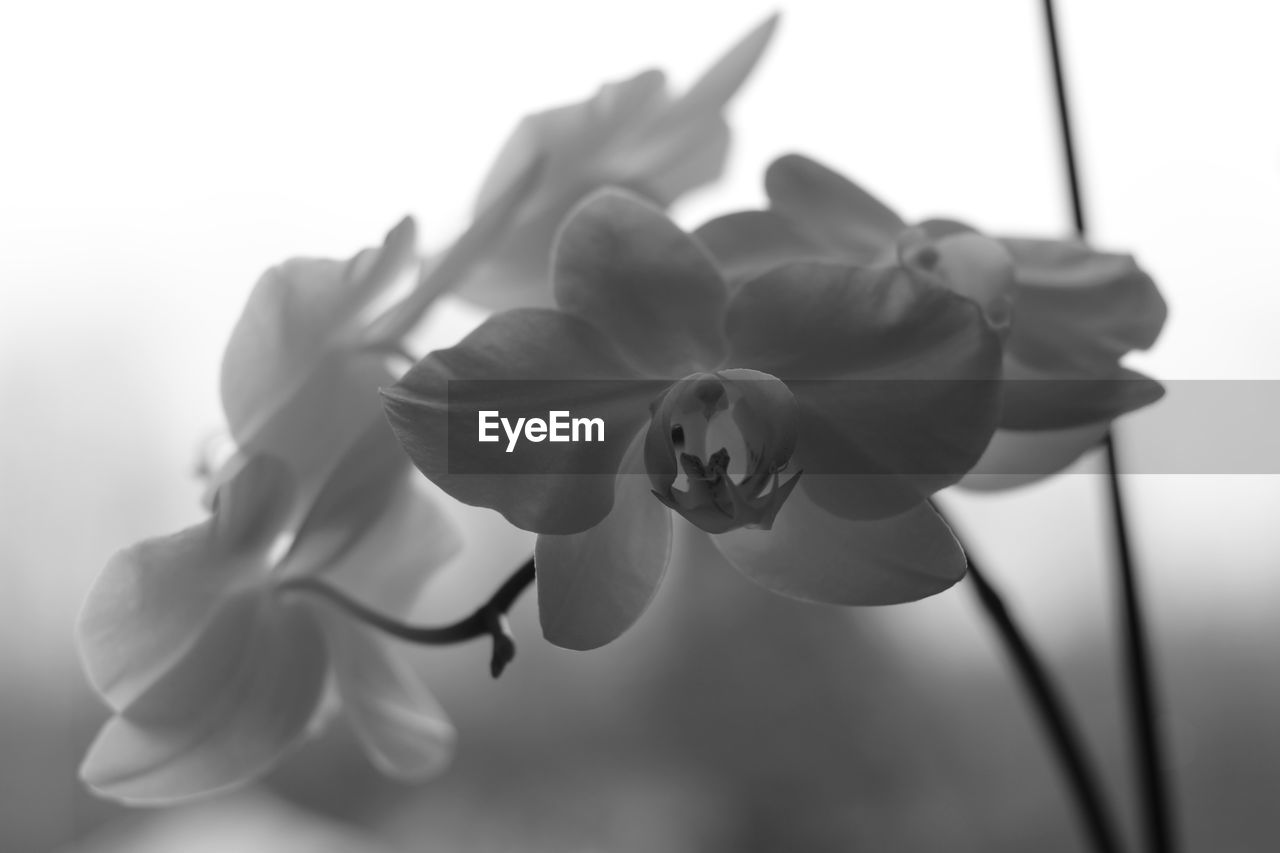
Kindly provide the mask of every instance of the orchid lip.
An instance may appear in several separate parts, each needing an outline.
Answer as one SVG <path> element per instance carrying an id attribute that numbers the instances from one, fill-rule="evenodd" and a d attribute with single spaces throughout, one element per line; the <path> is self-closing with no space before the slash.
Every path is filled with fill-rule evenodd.
<path id="1" fill-rule="evenodd" d="M 753 370 L 735 369 L 690 375 L 671 386 L 655 404 L 646 440 L 646 459 L 655 498 L 708 533 L 720 533 L 741 528 L 769 529 L 799 479 L 800 471 L 782 482 L 796 443 L 798 409 L 789 388 L 775 377 Z"/>

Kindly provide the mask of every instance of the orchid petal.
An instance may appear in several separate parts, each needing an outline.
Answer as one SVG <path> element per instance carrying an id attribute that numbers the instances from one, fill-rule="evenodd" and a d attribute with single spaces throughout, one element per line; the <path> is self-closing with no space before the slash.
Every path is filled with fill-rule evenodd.
<path id="1" fill-rule="evenodd" d="M 743 211 L 715 218 L 700 227 L 692 234 L 714 258 L 723 275 L 734 287 L 773 268 L 793 261 L 822 259 L 824 251 L 820 246 L 801 234 L 788 220 L 771 211 Z"/>
<path id="2" fill-rule="evenodd" d="M 654 69 L 606 86 L 586 101 L 541 112 L 523 119 L 501 150 L 477 197 L 476 210 L 484 210 L 536 161 L 543 162 L 539 185 L 509 234 L 496 242 L 489 258 L 471 274 L 463 285 L 462 294 L 491 306 L 550 305 L 549 263 L 555 231 L 574 205 L 595 190 L 607 186 L 624 187 L 664 206 L 691 190 L 714 181 L 722 173 L 729 146 L 729 129 L 721 111 L 745 81 L 771 39 L 777 16 L 773 16 L 742 39 L 678 100 L 667 93 L 664 74 Z"/>
<path id="3" fill-rule="evenodd" d="M 371 512 L 359 499 L 362 492 L 358 487 L 348 492 L 349 500 L 328 523 L 312 517 L 297 539 L 294 550 L 281 568 L 281 574 L 322 574 L 326 581 L 374 610 L 396 617 L 408 617 L 425 584 L 461 550 L 462 539 L 456 526 L 424 489 L 392 435 L 382 440 L 389 441 L 401 459 L 400 469 L 391 477 L 388 489 L 371 485 L 366 493 L 379 509 Z M 307 540 L 317 534 L 338 547 L 325 554 L 324 545 L 314 551 Z M 379 426 L 389 434 L 386 423 Z"/>
<path id="4" fill-rule="evenodd" d="M 784 504 L 770 530 L 739 529 L 712 537 L 720 552 L 750 579 L 775 592 L 804 601 L 846 605 L 887 605 L 917 600 L 944 591 L 963 577 L 967 566 L 965 555 L 947 526 L 929 504 L 922 504 L 899 516 L 871 521 L 853 521 L 828 513 L 799 489 Z"/>
<path id="5" fill-rule="evenodd" d="M 569 536 L 539 535 L 535 550 L 539 609 L 544 636 L 555 645 L 584 651 L 606 645 L 627 630 L 649 606 L 665 573 L 671 551 L 671 513 L 653 496 L 643 460 L 644 434 L 638 434 L 629 446 L 616 481 L 617 494 L 610 514 L 589 531 Z"/>
<path id="6" fill-rule="evenodd" d="M 345 715 L 371 761 L 386 775 L 405 781 L 421 781 L 439 773 L 448 765 L 453 753 L 456 734 L 444 711 L 425 686 L 420 676 L 388 641 L 325 605 L 326 610 L 318 613 L 326 639 L 335 680 Z"/>
<path id="7" fill-rule="evenodd" d="M 349 261 L 302 258 L 290 260 L 267 271 L 257 283 L 233 331 L 224 355 L 221 372 L 221 394 L 231 433 L 242 448 L 250 445 L 261 430 L 305 386 L 324 353 L 339 345 L 355 343 L 362 312 L 412 264 L 415 251 L 415 225 L 408 217 L 389 232 L 381 248 L 364 250 Z"/>
<path id="8" fill-rule="evenodd" d="M 780 14 L 774 13 L 764 20 L 732 47 L 687 90 L 677 101 L 671 112 L 679 118 L 689 114 L 701 115 L 722 110 L 744 84 L 759 62 L 777 29 Z"/>
<path id="9" fill-rule="evenodd" d="M 911 235 L 928 233 L 921 229 L 909 229 L 898 239 L 903 261 L 911 272 L 972 300 L 981 307 L 993 327 L 1007 333 L 1010 324 L 1017 284 L 1014 263 L 1000 242 L 974 232 L 951 233 L 935 238 L 928 237 L 912 246 Z M 932 262 L 926 270 L 920 266 L 921 257 L 929 257 Z"/>
<path id="10" fill-rule="evenodd" d="M 876 257 L 885 246 L 891 244 L 906 224 L 900 217 L 876 198 L 846 178 L 818 163 L 800 155 L 790 154 L 775 160 L 766 170 L 765 183 L 772 210 L 791 220 L 806 236 L 839 253 L 844 259 L 868 261 Z"/>
<path id="11" fill-rule="evenodd" d="M 1154 403 L 1163 397 L 1164 389 L 1160 383 L 1132 370 L 1114 365 L 1105 374 L 1100 371 L 1092 376 L 1065 376 L 1027 366 L 1015 357 L 1005 357 L 1004 400 L 1000 423 L 1002 427 L 1015 430 L 1054 430 L 1109 422 L 1122 415 Z"/>
<path id="12" fill-rule="evenodd" d="M 1065 469 L 1088 451 L 1098 446 L 1111 426 L 1108 420 L 1059 430 L 1024 431 L 1000 429 L 995 434 L 987 449 L 973 468 L 959 483 L 960 487 L 980 491 L 993 491 L 1030 484 Z"/>
<path id="13" fill-rule="evenodd" d="M 365 433 L 345 451 L 325 481 L 307 515 L 298 529 L 293 542 L 279 569 L 281 575 L 296 576 L 326 566 L 341 558 L 386 511 L 410 466 L 383 417 L 370 418 Z"/>
<path id="14" fill-rule="evenodd" d="M 726 323 L 735 362 L 783 378 L 801 406 L 800 438 L 793 465 L 805 472 L 798 488 L 832 513 L 851 519 L 882 518 L 898 515 L 938 489 L 957 481 L 980 456 L 996 426 L 1000 396 L 1000 344 L 976 304 L 941 288 L 916 284 L 901 268 L 862 268 L 820 263 L 795 263 L 776 269 L 744 284 L 735 294 Z"/>
<path id="15" fill-rule="evenodd" d="M 722 174 L 730 144 L 730 129 L 722 113 L 730 100 L 740 90 L 759 62 L 776 29 L 779 15 L 774 14 L 760 24 L 737 43 L 682 95 L 631 139 L 626 150 L 620 150 L 614 161 L 617 175 L 630 176 L 613 182 L 631 188 L 663 206 L 669 205 L 686 192 L 714 181 Z"/>
<path id="16" fill-rule="evenodd" d="M 272 613 L 257 612 L 252 631 L 212 631 L 202 646 L 191 653 L 204 665 L 177 668 L 104 726 L 81 767 L 81 778 L 99 794 L 130 804 L 149 805 L 167 804 L 223 790 L 260 776 L 305 735 L 307 724 L 319 704 L 325 681 L 326 656 L 322 640 L 311 616 L 295 608 L 280 608 Z M 254 608 L 270 608 L 269 602 L 249 601 Z"/>
<path id="17" fill-rule="evenodd" d="M 728 291 L 709 254 L 658 209 L 638 198 L 612 189 L 595 194 L 581 204 L 560 229 L 554 253 L 554 284 L 556 300 L 562 309 L 583 316 L 613 340 L 626 359 L 648 375 L 675 379 L 701 366 L 718 364 L 725 352 L 720 326 Z"/>
<path id="18" fill-rule="evenodd" d="M 421 472 L 455 498 L 467 504 L 495 508 L 517 527 L 535 532 L 565 534 L 583 531 L 603 519 L 612 507 L 614 476 L 629 441 L 648 418 L 648 402 L 663 387 L 640 381 L 602 332 L 576 316 L 550 310 L 522 309 L 494 315 L 455 347 L 430 354 L 411 369 L 396 385 L 383 391 L 385 410 L 400 443 Z M 479 411 L 492 410 L 512 419 L 564 409 L 577 417 L 600 417 L 608 427 L 604 441 L 527 444 L 508 454 L 505 437 L 491 445 L 477 442 Z"/>
<path id="19" fill-rule="evenodd" d="M 592 98 L 582 102 L 555 108 L 527 116 L 521 120 L 498 154 L 478 193 L 474 208 L 477 214 L 502 195 L 540 157 L 545 158 L 541 190 L 532 207 L 542 212 L 558 207 L 564 212 L 581 197 L 596 187 L 597 183 L 588 179 L 592 161 L 629 127 L 651 118 L 657 110 L 669 103 L 664 73 L 651 68 L 625 80 L 604 84 Z"/>
<path id="20" fill-rule="evenodd" d="M 288 482 L 279 463 L 255 457 L 220 490 L 212 518 L 173 535 L 146 540 L 115 554 L 92 586 L 77 624 L 77 639 L 84 667 L 92 685 L 115 710 L 126 707 L 175 665 L 198 640 L 201 632 L 215 617 L 220 598 L 266 574 L 265 553 L 277 533 L 289 493 Z"/>
<path id="21" fill-rule="evenodd" d="M 609 185 L 626 188 L 663 207 L 668 207 L 689 191 L 712 183 L 722 175 L 731 145 L 731 130 L 725 119 L 717 114 L 687 124 L 675 134 L 655 131 L 632 143 L 625 157 L 616 157 L 618 178 Z"/>
<path id="22" fill-rule="evenodd" d="M 379 612 L 406 614 L 424 583 L 460 549 L 461 541 L 456 527 L 433 501 L 418 488 L 418 478 L 385 419 L 379 416 L 339 462 L 298 531 L 290 550 L 275 573 L 279 579 L 323 573 L 328 581 Z"/>
<path id="23" fill-rule="evenodd" d="M 286 398 L 282 398 L 280 406 L 257 421 L 241 438 L 243 452 L 272 455 L 287 464 L 297 483 L 297 506 L 301 511 L 308 507 L 342 455 L 378 417 L 378 388 L 393 381 L 381 354 L 338 351 L 322 353 L 303 383 Z"/>
<path id="24" fill-rule="evenodd" d="M 744 284 L 732 297 L 724 327 L 731 344 L 730 363 L 764 371 L 781 378 L 986 379 L 999 375 L 1000 346 L 975 303 L 941 288 L 920 285 L 899 267 L 863 267 L 828 262 L 795 262 L 772 270 Z"/>
<path id="25" fill-rule="evenodd" d="M 1009 239 L 1002 241 L 1015 261 L 1019 285 L 1016 321 L 1008 342 L 1009 353 L 1031 366 L 1067 375 L 1109 375 L 1120 358 L 1131 350 L 1149 348 L 1156 340 L 1167 317 L 1167 306 L 1151 278 L 1135 262 L 1131 256 L 1098 252 L 1079 242 L 1023 239 Z"/>
<path id="26" fill-rule="evenodd" d="M 649 122 L 670 102 L 662 72 L 650 69 L 621 82 L 606 84 L 589 100 L 528 116 L 521 121 L 502 148 L 480 190 L 475 207 L 478 214 L 497 200 L 537 162 L 542 162 L 537 185 L 507 234 L 496 241 L 486 259 L 463 281 L 461 294 L 490 306 L 550 306 L 553 302 L 550 283 L 552 242 L 561 223 L 576 203 L 603 185 L 620 185 L 644 193 L 647 175 L 637 185 L 629 171 L 620 174 L 610 160 L 626 163 L 626 149 L 614 156 L 627 132 Z"/>

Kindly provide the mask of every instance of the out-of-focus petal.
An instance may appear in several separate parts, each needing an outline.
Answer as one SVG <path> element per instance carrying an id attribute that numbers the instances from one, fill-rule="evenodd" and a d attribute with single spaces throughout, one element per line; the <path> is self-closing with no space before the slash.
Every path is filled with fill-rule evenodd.
<path id="1" fill-rule="evenodd" d="M 114 709 L 126 707 L 181 660 L 217 614 L 222 597 L 265 580 L 265 553 L 279 529 L 289 492 L 289 482 L 280 464 L 262 457 L 251 459 L 219 493 L 211 519 L 173 535 L 146 540 L 115 554 L 93 584 L 77 622 L 77 639 L 83 664 L 90 682 Z"/>
<path id="2" fill-rule="evenodd" d="M 1004 400 L 1000 423 L 1002 427 L 1015 430 L 1054 430 L 1108 422 L 1122 415 L 1154 403 L 1163 397 L 1164 389 L 1160 383 L 1132 370 L 1114 365 L 1105 373 L 1100 370 L 1091 376 L 1063 375 L 1030 367 L 1013 357 L 1005 357 Z"/>
<path id="3" fill-rule="evenodd" d="M 248 445 L 274 415 L 292 399 L 307 382 L 328 349 L 355 342 L 364 310 L 408 268 L 415 256 L 415 225 L 408 217 L 389 232 L 382 247 L 361 252 L 349 261 L 304 258 L 294 259 L 268 270 L 257 283 L 233 332 L 224 355 L 221 373 L 221 394 L 231 433 L 242 448 Z"/>
<path id="4" fill-rule="evenodd" d="M 295 508 L 305 512 L 345 452 L 379 417 L 379 388 L 394 381 L 382 355 L 338 350 L 321 354 L 304 382 L 268 417 L 254 423 L 252 430 L 244 434 L 242 452 L 270 455 L 283 461 L 290 469 L 297 485 Z"/>
<path id="5" fill-rule="evenodd" d="M 729 361 L 736 366 L 751 367 L 788 380 L 793 378 L 986 379 L 999 374 L 1000 346 L 976 304 L 943 289 L 918 284 L 900 267 L 861 267 L 838 263 L 798 262 L 776 268 L 742 285 L 732 297 L 724 327 L 732 348 Z"/>
<path id="6" fill-rule="evenodd" d="M 453 753 L 456 734 L 443 710 L 425 686 L 421 678 L 390 642 L 322 602 L 316 606 L 327 643 L 332 668 L 345 715 L 370 759 L 384 774 L 406 781 L 420 781 L 439 773 L 448 765 Z"/>
<path id="7" fill-rule="evenodd" d="M 917 600 L 945 590 L 963 577 L 968 562 L 950 530 L 928 503 L 899 516 L 872 521 L 853 521 L 827 513 L 799 488 L 782 507 L 771 530 L 739 529 L 712 537 L 719 550 L 750 579 L 775 592 L 805 601 L 846 605 L 887 605 Z"/>
<path id="8" fill-rule="evenodd" d="M 137 805 L 166 804 L 226 789 L 251 780 L 267 770 L 304 736 L 308 722 L 317 707 L 325 683 L 326 651 L 312 616 L 295 608 L 276 608 L 270 613 L 258 613 L 249 631 L 218 633 L 217 642 L 191 652 L 208 666 L 178 667 L 106 724 L 91 747 L 80 772 L 85 782 L 103 796 Z M 219 654 L 228 642 L 234 655 Z M 255 606 L 270 607 L 270 602 L 255 602 Z"/>
<path id="9" fill-rule="evenodd" d="M 904 221 L 887 206 L 846 178 L 814 161 L 801 155 L 791 154 L 776 159 L 766 170 L 765 183 L 771 209 L 794 222 L 805 235 L 850 260 L 871 261 L 891 242 L 905 226 Z"/>
<path id="10" fill-rule="evenodd" d="M 651 68 L 625 80 L 604 84 L 593 97 L 585 101 L 540 112 L 523 118 L 500 151 L 477 196 L 474 210 L 478 213 L 506 192 L 510 185 L 539 157 L 545 158 L 539 192 L 522 216 L 530 219 L 558 207 L 565 211 L 583 195 L 595 188 L 596 183 L 585 178 L 591 175 L 595 159 L 631 127 L 648 119 L 669 102 L 664 73 Z"/>
<path id="11" fill-rule="evenodd" d="M 552 243 L 562 220 L 578 201 L 603 185 L 618 185 L 644 191 L 630 181 L 630 172 L 616 175 L 609 167 L 609 159 L 624 159 L 614 153 L 628 132 L 640 127 L 671 102 L 662 71 L 649 70 L 622 81 L 606 84 L 589 100 L 527 116 L 520 122 L 501 150 L 478 195 L 475 209 L 479 214 L 503 194 L 536 162 L 542 162 L 537 185 L 507 233 L 493 244 L 488 255 L 461 284 L 461 294 L 491 307 L 550 306 L 553 302 L 550 280 Z"/>
<path id="12" fill-rule="evenodd" d="M 342 558 L 388 509 L 410 467 L 389 426 L 379 412 L 375 412 L 364 433 L 342 455 L 323 485 L 298 530 L 288 553 L 282 561 L 277 573 L 290 576 L 310 573 Z"/>
<path id="13" fill-rule="evenodd" d="M 1098 252 L 1079 242 L 1023 239 L 1007 239 L 1002 241 L 1015 261 L 1019 285 L 1016 321 L 1007 345 L 1011 354 L 1024 363 L 1044 370 L 1074 375 L 1108 374 L 1122 356 L 1133 349 L 1145 349 L 1155 342 L 1167 317 L 1167 306 L 1151 278 L 1127 255 Z"/>
<path id="14" fill-rule="evenodd" d="M 604 190 L 584 201 L 566 221 L 557 239 L 554 256 L 554 295 L 561 308 L 584 317 L 611 339 L 626 359 L 647 375 L 676 379 L 703 366 L 717 365 L 725 352 L 720 326 L 728 291 L 709 254 L 657 209 L 640 198 L 614 190 Z"/>
<path id="15" fill-rule="evenodd" d="M 971 471 L 959 482 L 961 487 L 981 491 L 994 491 L 1029 484 L 1060 471 L 1073 463 L 1090 449 L 1097 447 L 1110 427 L 1109 420 L 1065 429 L 1033 431 L 997 430 L 986 451 Z"/>
<path id="16" fill-rule="evenodd" d="M 755 68 L 771 40 L 778 25 L 779 15 L 775 13 L 764 20 L 732 47 L 679 98 L 670 110 L 670 116 L 677 120 L 721 111 L 740 89 Z M 673 121 L 669 116 L 665 121 Z"/>
<path id="17" fill-rule="evenodd" d="M 862 268 L 816 262 L 783 266 L 745 284 L 735 293 L 726 324 L 735 364 L 763 370 L 786 381 L 801 408 L 800 438 L 793 465 L 805 471 L 798 488 L 830 511 L 850 519 L 884 518 L 902 513 L 938 489 L 957 481 L 980 456 L 996 426 L 1000 400 L 1001 345 L 976 304 L 941 288 L 919 285 L 901 268 Z"/>
<path id="18" fill-rule="evenodd" d="M 639 130 L 615 159 L 614 170 L 624 178 L 616 182 L 632 188 L 663 206 L 669 205 L 686 192 L 714 181 L 721 175 L 730 145 L 730 131 L 722 111 L 753 72 L 774 34 L 779 17 L 775 13 L 760 24 L 737 43 L 680 97 Z"/>
<path id="19" fill-rule="evenodd" d="M 671 520 L 669 510 L 653 496 L 643 460 L 643 435 L 637 435 L 623 460 L 611 513 L 591 530 L 570 536 L 539 535 L 535 551 L 539 608 L 544 637 L 563 648 L 582 650 L 597 648 L 614 640 L 630 627 L 649 606 L 666 570 L 671 551 Z"/>
<path id="20" fill-rule="evenodd" d="M 630 190 L 665 207 L 672 204 L 687 192 L 714 182 L 722 174 L 731 144 L 731 131 L 725 119 L 719 115 L 711 115 L 690 123 L 676 134 L 648 133 L 644 140 L 632 144 L 624 157 L 619 157 L 618 179 L 610 183 Z M 629 158 L 631 168 L 621 168 Z"/>
<path id="21" fill-rule="evenodd" d="M 550 255 L 554 233 L 572 207 L 591 192 L 605 186 L 625 187 L 665 207 L 687 192 L 715 180 L 721 174 L 729 146 L 729 129 L 722 114 L 725 104 L 738 91 L 761 56 L 776 26 L 776 15 L 761 24 L 739 42 L 679 99 L 668 94 L 662 72 L 651 70 L 606 86 L 587 101 L 537 113 L 522 120 L 499 154 L 478 195 L 476 210 L 484 210 L 536 161 L 543 162 L 538 186 L 509 233 L 495 244 L 489 258 L 466 279 L 460 292 L 485 304 L 502 307 L 550 305 Z"/>
<path id="22" fill-rule="evenodd" d="M 613 499 L 614 475 L 631 438 L 648 418 L 648 403 L 663 386 L 641 380 L 602 333 L 586 321 L 567 313 L 538 309 L 521 309 L 494 315 L 455 347 L 432 353 L 412 368 L 396 385 L 383 391 L 385 411 L 402 446 L 422 473 L 455 498 L 467 504 L 495 508 L 518 527 L 540 533 L 575 534 L 592 526 L 608 515 Z M 521 443 L 516 452 L 507 453 L 508 440 L 500 428 L 495 443 L 478 442 L 480 411 L 499 412 L 514 423 L 517 417 L 537 416 L 545 419 L 550 411 L 568 411 L 575 417 L 601 418 L 608 427 L 603 441 Z"/>
<path id="23" fill-rule="evenodd" d="M 355 447 L 337 471 L 296 538 L 292 549 L 278 571 L 279 578 L 321 573 L 327 582 L 374 610 L 403 618 L 410 613 L 423 587 L 462 547 L 460 532 L 423 487 L 388 426 L 382 421 Z"/>
<path id="24" fill-rule="evenodd" d="M 1138 266 L 1130 254 L 1100 251 L 1079 240 L 1030 238 L 1003 238 L 1002 241 L 1017 265 L 1021 284 L 1038 287 L 1074 289 L 1097 287 L 1128 277 Z"/>
<path id="25" fill-rule="evenodd" d="M 907 229 L 899 239 L 899 249 L 903 263 L 912 274 L 973 300 L 982 308 L 992 326 L 1006 333 L 1011 321 L 1017 286 L 1014 263 L 1000 242 L 974 232 L 951 233 L 937 238 L 927 237 L 924 229 Z"/>
<path id="26" fill-rule="evenodd" d="M 722 216 L 709 221 L 697 229 L 693 235 L 713 256 L 723 275 L 731 286 L 736 286 L 773 268 L 793 261 L 822 259 L 825 250 L 804 236 L 785 218 L 771 211 L 743 211 Z"/>

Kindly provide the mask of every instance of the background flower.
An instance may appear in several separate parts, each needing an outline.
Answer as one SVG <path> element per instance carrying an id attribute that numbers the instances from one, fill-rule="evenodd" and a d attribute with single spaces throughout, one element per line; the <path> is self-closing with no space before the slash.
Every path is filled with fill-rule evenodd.
<path id="1" fill-rule="evenodd" d="M 342 472 L 330 479 L 283 558 L 274 554 L 291 509 L 291 479 L 283 465 L 263 456 L 250 457 L 220 489 L 212 516 L 204 523 L 169 536 L 144 541 L 115 555 L 88 596 L 77 631 L 88 677 L 114 711 L 85 758 L 81 776 L 97 793 L 134 804 L 166 803 L 215 792 L 244 783 L 265 772 L 303 738 L 316 720 L 330 679 L 345 714 L 372 760 L 387 774 L 418 780 L 441 770 L 452 752 L 453 729 L 417 674 L 383 639 L 320 601 L 280 595 L 289 580 L 323 574 L 337 584 L 354 585 L 382 606 L 403 610 L 427 577 L 456 551 L 459 543 L 451 528 L 418 499 L 352 504 L 353 486 L 390 462 L 371 452 L 359 456 L 360 473 Z M 398 495 L 407 499 L 414 483 L 400 477 Z"/>
<path id="2" fill-rule="evenodd" d="M 876 198 L 832 170 L 796 154 L 775 160 L 764 177 L 771 208 L 728 215 L 707 223 L 697 232 L 721 262 L 738 280 L 797 258 L 833 258 L 862 263 L 902 263 L 917 273 L 980 304 L 994 322 L 1007 325 L 1004 348 L 1005 388 L 1001 429 L 965 484 L 981 488 L 996 488 L 1034 480 L 1062 469 L 1099 441 L 1114 418 L 1156 401 L 1163 393 L 1158 383 L 1120 365 L 1130 350 L 1151 347 L 1164 324 L 1167 307 L 1151 279 L 1130 256 L 1097 251 L 1078 241 L 1017 238 L 986 239 L 959 222 L 933 219 L 912 227 Z"/>
<path id="3" fill-rule="evenodd" d="M 101 731 L 81 769 L 86 782 L 103 795 L 134 803 L 168 802 L 238 785 L 266 771 L 300 739 L 316 719 L 329 680 L 370 758 L 388 774 L 417 779 L 440 770 L 452 752 L 453 730 L 416 673 L 379 638 L 320 602 L 284 602 L 279 593 L 293 580 L 320 575 L 358 601 L 392 615 L 405 614 L 426 581 L 460 547 L 457 532 L 416 485 L 410 468 L 376 405 L 376 388 L 392 378 L 382 343 L 369 335 L 396 280 L 415 270 L 414 224 L 407 218 L 389 233 L 383 246 L 346 261 L 295 259 L 268 271 L 254 289 L 223 356 L 222 395 L 230 430 L 239 448 L 212 477 L 213 509 L 209 520 L 170 536 L 147 540 L 114 555 L 87 597 L 79 628 L 80 651 L 89 678 L 116 714 Z"/>
<path id="4" fill-rule="evenodd" d="M 476 200 L 476 211 L 483 210 L 535 161 L 544 160 L 537 188 L 522 205 L 514 227 L 493 249 L 489 257 L 463 282 L 462 293 L 489 306 L 550 305 L 549 276 L 551 247 L 555 231 L 575 204 L 600 186 L 624 186 L 663 207 L 721 176 L 730 144 L 730 130 L 722 112 L 750 75 L 773 35 L 779 17 L 775 13 L 739 41 L 678 98 L 668 93 L 664 73 L 652 69 L 620 82 L 607 84 L 589 100 L 527 116 L 513 131 L 485 179 Z"/>

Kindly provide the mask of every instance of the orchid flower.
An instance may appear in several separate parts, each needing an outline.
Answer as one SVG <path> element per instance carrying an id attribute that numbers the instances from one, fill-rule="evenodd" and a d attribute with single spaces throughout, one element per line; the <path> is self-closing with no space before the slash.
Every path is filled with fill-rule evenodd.
<path id="1" fill-rule="evenodd" d="M 730 287 L 705 248 L 649 203 L 623 191 L 602 191 L 582 203 L 563 226 L 554 249 L 554 309 L 520 308 L 493 316 L 455 347 L 431 353 L 384 393 L 387 414 L 406 452 L 425 475 L 461 502 L 495 509 L 516 526 L 539 534 L 535 550 L 542 628 L 552 643 L 581 650 L 607 644 L 634 623 L 652 600 L 669 561 L 673 511 L 712 537 L 719 550 L 748 577 L 782 594 L 805 600 L 846 604 L 887 604 L 917 599 L 944 590 L 965 574 L 965 556 L 927 498 L 960 478 L 977 460 L 996 426 L 1001 342 L 977 304 L 922 279 L 906 266 L 877 268 L 823 262 L 786 264 Z M 608 441 L 539 443 L 512 452 L 476 438 L 477 415 L 489 409 L 522 413 L 540 409 L 601 417 Z"/>
<path id="2" fill-rule="evenodd" d="M 678 98 L 668 92 L 664 74 L 656 68 L 602 87 L 591 99 L 527 116 L 520 122 L 502 148 L 479 191 L 476 207 L 483 211 L 539 158 L 545 163 L 540 178 L 517 215 L 513 226 L 463 283 L 461 294 L 495 308 L 549 304 L 550 251 L 556 229 L 576 203 L 599 187 L 623 186 L 665 208 L 687 192 L 716 180 L 723 170 L 731 135 L 722 111 L 751 74 L 771 39 L 778 20 L 774 14 L 751 31 Z"/>
<path id="3" fill-rule="evenodd" d="M 267 271 L 253 289 L 225 350 L 221 373 L 221 397 L 231 436 L 241 455 L 265 454 L 284 462 L 295 482 L 297 506 L 303 510 L 353 443 L 378 424 L 377 411 L 369 406 L 372 390 L 395 379 L 388 366 L 389 341 L 373 338 L 377 310 L 398 282 L 416 271 L 414 220 L 406 218 L 388 233 L 382 247 L 364 250 L 348 261 L 312 258 L 295 258 Z"/>
<path id="4" fill-rule="evenodd" d="M 407 322 L 400 308 L 416 296 L 381 314 L 374 310 L 395 280 L 416 268 L 413 221 L 407 219 L 389 233 L 382 247 L 362 252 L 348 262 L 297 258 L 267 272 L 257 285 L 231 337 L 223 363 L 223 402 L 238 451 L 213 477 L 214 503 L 210 519 L 180 532 L 134 545 L 113 556 L 89 593 L 78 627 L 79 646 L 89 679 L 114 712 L 89 751 L 81 775 L 95 791 L 130 803 L 157 803 L 189 798 L 243 783 L 266 771 L 305 735 L 318 718 L 327 686 L 331 683 L 356 734 L 378 768 L 399 778 L 419 779 L 441 770 L 452 752 L 453 729 L 415 671 L 381 638 L 322 600 L 290 591 L 317 577 L 378 612 L 399 614 L 415 601 L 425 581 L 459 549 L 458 534 L 416 484 L 416 478 L 377 407 L 377 387 L 393 379 L 386 350 Z"/>
<path id="5" fill-rule="evenodd" d="M 1164 392 L 1158 383 L 1120 364 L 1127 352 L 1152 346 L 1166 320 L 1166 306 L 1150 276 L 1128 255 L 1098 251 L 1077 240 L 1012 238 L 984 239 L 966 225 L 936 218 L 911 227 L 884 204 L 847 179 L 805 157 L 789 154 L 771 164 L 765 178 L 770 210 L 735 213 L 708 223 L 697 232 L 720 262 L 736 276 L 753 275 L 776 265 L 802 259 L 826 258 L 861 263 L 891 262 L 904 254 L 937 259 L 938 267 L 1009 265 L 1010 276 L 940 277 L 944 287 L 967 281 L 983 285 L 956 291 L 980 305 L 993 322 L 1003 327 L 1005 388 L 1000 428 L 963 486 L 991 489 L 1030 482 L 1061 470 L 1099 442 L 1116 417 L 1157 401 Z"/>
<path id="6" fill-rule="evenodd" d="M 452 752 L 454 729 L 417 674 L 386 640 L 321 600 L 287 592 L 291 581 L 321 574 L 386 609 L 413 598 L 431 572 L 457 551 L 458 538 L 436 509 L 416 495 L 413 481 L 402 477 L 379 501 L 350 500 L 383 489 L 371 483 L 400 461 L 367 453 L 347 459 L 349 466 L 324 489 L 284 557 L 273 559 L 273 547 L 291 510 L 291 479 L 281 463 L 261 455 L 248 460 L 221 487 L 210 519 L 173 535 L 144 541 L 114 555 L 92 589 L 78 624 L 78 640 L 88 678 L 115 712 L 95 739 L 81 769 L 82 778 L 99 794 L 133 804 L 165 804 L 227 789 L 259 777 L 305 737 L 320 713 L 327 686 L 331 681 L 346 717 L 369 756 L 385 774 L 420 780 L 443 769 Z"/>

